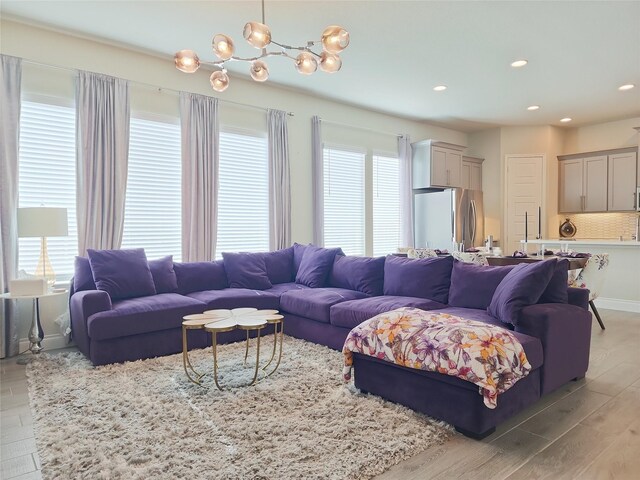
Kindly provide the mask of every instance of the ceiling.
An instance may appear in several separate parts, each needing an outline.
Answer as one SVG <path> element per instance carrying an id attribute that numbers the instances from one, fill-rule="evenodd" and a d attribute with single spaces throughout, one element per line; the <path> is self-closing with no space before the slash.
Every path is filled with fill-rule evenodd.
<path id="1" fill-rule="evenodd" d="M 477 1 L 455 2 L 411 1 L 266 1 L 266 19 L 274 40 L 291 45 L 303 45 L 307 40 L 318 39 L 325 25 L 342 24 L 351 34 L 351 44 L 343 53 L 343 70 L 332 75 L 319 71 L 310 77 L 297 74 L 291 61 L 283 58 L 269 58 L 270 82 L 374 110 L 469 131 L 496 125 L 561 125 L 560 118 L 573 117 L 569 127 L 640 115 L 640 1 L 552 1 Z M 203 61 L 215 61 L 210 45 L 214 33 L 226 33 L 235 40 L 237 55 L 248 56 L 257 52 L 242 39 L 242 28 L 247 21 L 261 19 L 260 1 L 1 1 L 0 12 L 3 17 L 34 23 L 160 54 L 170 59 L 174 52 L 187 47 L 196 50 Z M 230 73 L 247 75 L 247 64 L 229 64 Z M 530 62 L 524 68 L 511 68 L 510 62 L 523 58 Z M 633 83 L 637 87 L 625 92 L 617 91 L 620 85 Z M 434 92 L 434 85 L 447 84 L 446 92 Z M 527 111 L 528 105 L 540 105 L 538 111 Z"/>

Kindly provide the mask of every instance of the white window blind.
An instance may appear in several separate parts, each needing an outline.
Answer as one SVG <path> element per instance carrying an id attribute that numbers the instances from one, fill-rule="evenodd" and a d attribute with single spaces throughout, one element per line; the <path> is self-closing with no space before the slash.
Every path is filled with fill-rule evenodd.
<path id="1" fill-rule="evenodd" d="M 398 158 L 379 155 L 373 155 L 373 256 L 381 256 L 396 252 L 400 242 L 400 202 L 399 179 L 399 163 Z"/>
<path id="2" fill-rule="evenodd" d="M 329 147 L 325 146 L 323 150 L 324 194 L 324 243 L 326 247 L 341 247 L 346 255 L 365 255 L 365 208 L 364 185 L 365 152 L 361 152 Z"/>
<path id="3" fill-rule="evenodd" d="M 19 172 L 19 207 L 36 207 L 41 206 L 66 208 L 68 216 L 68 237 L 52 237 L 47 239 L 49 257 L 58 281 L 69 280 L 73 274 L 74 258 L 77 252 L 76 195 L 75 162 L 75 108 L 22 100 L 20 126 Z M 40 238 L 20 238 L 19 243 L 19 268 L 31 274 L 35 273 L 40 251 Z"/>
<path id="4" fill-rule="evenodd" d="M 269 243 L 268 151 L 267 150 L 267 137 L 226 131 L 221 131 L 220 136 L 219 193 L 218 200 L 218 227 L 216 257 L 221 258 L 222 252 L 255 251 L 269 251 Z"/>
<path id="5" fill-rule="evenodd" d="M 144 248 L 147 258 L 154 259 L 167 255 L 173 255 L 175 261 L 180 261 L 181 255 L 181 140 L 180 125 L 132 117 L 130 121 L 130 136 L 128 174 L 125 207 L 125 215 L 122 248 Z"/>

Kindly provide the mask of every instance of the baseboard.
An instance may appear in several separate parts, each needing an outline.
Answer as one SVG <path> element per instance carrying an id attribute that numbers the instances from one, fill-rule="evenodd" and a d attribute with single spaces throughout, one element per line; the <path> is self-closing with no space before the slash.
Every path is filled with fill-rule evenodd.
<path id="1" fill-rule="evenodd" d="M 64 348 L 73 345 L 67 342 L 67 337 L 65 337 L 60 334 L 50 334 L 45 336 L 41 344 L 44 352 L 56 349 Z M 19 351 L 23 352 L 29 349 L 30 343 L 28 338 L 21 338 L 19 344 Z"/>
<path id="2" fill-rule="evenodd" d="M 598 297 L 594 302 L 597 308 L 616 310 L 628 312 L 640 313 L 640 301 L 634 300 L 627 300 L 607 298 Z"/>

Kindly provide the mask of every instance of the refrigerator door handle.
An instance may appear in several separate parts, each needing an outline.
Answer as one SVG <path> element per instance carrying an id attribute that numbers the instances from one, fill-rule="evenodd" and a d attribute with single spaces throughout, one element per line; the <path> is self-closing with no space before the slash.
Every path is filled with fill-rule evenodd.
<path id="1" fill-rule="evenodd" d="M 471 247 L 475 246 L 476 228 L 477 217 L 475 216 L 477 215 L 476 204 L 474 200 L 473 199 L 470 203 L 471 211 L 470 219 L 473 223 L 472 222 L 471 233 Z"/>

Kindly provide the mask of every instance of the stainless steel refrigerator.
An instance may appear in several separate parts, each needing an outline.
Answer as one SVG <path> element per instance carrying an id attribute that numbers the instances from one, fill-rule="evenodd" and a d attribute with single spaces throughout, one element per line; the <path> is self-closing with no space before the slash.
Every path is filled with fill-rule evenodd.
<path id="1" fill-rule="evenodd" d="M 454 242 L 459 244 L 464 243 L 464 248 L 479 247 L 484 245 L 484 216 L 482 191 L 479 191 L 457 188 L 443 190 L 435 189 L 420 189 L 414 190 L 414 200 L 415 244 L 416 248 L 431 248 L 452 250 Z"/>

